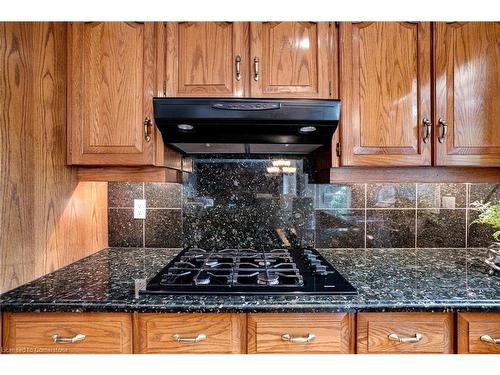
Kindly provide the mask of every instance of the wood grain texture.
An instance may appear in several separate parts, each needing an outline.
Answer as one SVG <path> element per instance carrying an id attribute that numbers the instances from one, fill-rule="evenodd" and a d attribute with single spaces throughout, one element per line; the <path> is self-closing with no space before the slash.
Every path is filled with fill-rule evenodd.
<path id="1" fill-rule="evenodd" d="M 320 178 L 322 182 L 330 183 L 353 183 L 376 182 L 383 182 L 402 183 L 406 182 L 431 183 L 440 183 L 444 182 L 453 183 L 498 183 L 500 180 L 500 168 L 459 167 L 389 167 L 385 168 L 379 167 L 341 167 L 328 170 Z"/>
<path id="2" fill-rule="evenodd" d="M 403 353 L 407 354 L 418 353 L 454 353 L 454 338 L 453 313 L 359 313 L 357 316 L 357 353 L 370 354 L 392 354 Z M 402 343 L 388 340 L 388 335 L 395 333 L 401 337 L 415 337 L 416 333 L 420 333 L 423 337 L 418 343 Z"/>
<path id="3" fill-rule="evenodd" d="M 481 341 L 480 337 L 483 335 L 488 335 L 495 339 L 500 339 L 500 313 L 458 313 L 458 319 L 457 350 L 458 354 L 500 354 L 500 344 L 492 344 Z"/>
<path id="4" fill-rule="evenodd" d="M 329 84 L 336 85 L 331 80 L 330 38 L 330 29 L 331 25 L 327 22 L 252 22 L 250 29 L 250 56 L 251 72 L 250 77 L 252 97 L 330 98 Z M 259 77 L 257 81 L 253 79 L 255 71 L 253 62 L 255 57 L 259 58 Z"/>
<path id="5" fill-rule="evenodd" d="M 68 354 L 117 354 L 132 353 L 132 319 L 131 314 L 123 313 L 4 313 L 3 322 L 3 349 L 10 353 L 45 354 L 55 353 Z M 53 343 L 52 335 L 58 335 L 64 338 L 71 338 L 78 334 L 83 334 L 87 337 L 81 342 L 66 344 Z"/>
<path id="6" fill-rule="evenodd" d="M 0 238 L 0 293 L 11 289 L 93 253 L 107 246 L 107 187 L 105 183 L 78 183 L 76 171 L 65 165 L 66 127 L 66 25 L 59 23 L 0 23 L 0 143 L 0 232 L 4 234 Z"/>
<path id="7" fill-rule="evenodd" d="M 249 71 L 248 50 L 248 36 L 249 24 L 244 22 L 168 22 L 166 28 L 166 96 L 235 97 L 248 96 Z M 236 56 L 240 56 L 241 80 L 236 80 Z"/>
<path id="8" fill-rule="evenodd" d="M 106 167 L 78 167 L 78 181 L 127 182 L 181 182 L 182 178 L 182 172 L 172 169 L 161 167 Z"/>
<path id="9" fill-rule="evenodd" d="M 312 313 L 306 314 L 284 313 L 276 314 L 260 313 L 258 314 L 248 314 L 247 335 L 247 347 L 248 353 L 256 354 L 273 353 L 285 353 L 289 354 L 296 353 L 354 353 L 354 319 L 352 314 L 340 313 Z M 310 333 L 316 334 L 316 339 L 309 343 L 291 343 L 283 341 L 281 336 L 286 333 L 295 336 L 305 337 Z"/>
<path id="10" fill-rule="evenodd" d="M 341 164 L 345 166 L 392 166 L 431 165 L 431 141 L 423 143 L 423 118 L 431 119 L 431 96 L 430 83 L 431 53 L 430 22 L 413 23 L 397 22 L 370 22 L 356 23 L 342 22 L 340 26 L 340 97 L 342 101 L 341 142 L 342 149 Z"/>
<path id="11" fill-rule="evenodd" d="M 134 324 L 136 343 L 134 351 L 138 353 L 165 353 L 188 354 L 245 353 L 245 334 L 246 318 L 245 314 L 215 314 L 205 313 L 197 314 L 193 313 L 187 314 L 140 314 L 134 314 Z M 173 338 L 176 333 L 184 338 L 193 338 L 201 334 L 206 335 L 206 339 L 196 343 L 177 343 Z"/>
<path id="12" fill-rule="evenodd" d="M 478 22 L 444 23 L 435 23 L 435 71 L 436 91 L 434 127 L 435 165 L 459 165 L 500 166 L 500 108 L 498 104 L 498 95 L 500 91 L 500 22 Z M 448 122 L 448 133 L 443 144 L 437 140 L 442 128 L 437 126 L 440 117 Z"/>
<path id="13" fill-rule="evenodd" d="M 68 122 L 70 139 L 68 145 L 68 163 L 80 165 L 153 165 L 155 161 L 155 140 L 156 132 L 152 131 L 152 138 L 149 142 L 145 140 L 144 128 L 143 124 L 145 117 L 153 118 L 152 98 L 155 92 L 156 76 L 156 36 L 154 23 L 101 22 L 91 23 L 70 23 L 68 27 Z"/>

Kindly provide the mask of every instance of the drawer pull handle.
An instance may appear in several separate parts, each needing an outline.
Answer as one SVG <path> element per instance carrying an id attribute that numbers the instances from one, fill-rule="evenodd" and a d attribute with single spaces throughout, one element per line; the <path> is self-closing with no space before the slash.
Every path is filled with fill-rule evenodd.
<path id="1" fill-rule="evenodd" d="M 488 335 L 482 335 L 480 338 L 481 341 L 492 344 L 500 344 L 500 339 L 495 339 Z"/>
<path id="2" fill-rule="evenodd" d="M 399 337 L 397 334 L 393 333 L 388 336 L 388 337 L 390 341 L 394 341 L 402 343 L 417 343 L 422 340 L 423 336 L 422 334 L 418 333 L 415 334 L 415 337 Z"/>
<path id="3" fill-rule="evenodd" d="M 286 341 L 292 343 L 309 343 L 315 340 L 317 336 L 313 333 L 309 333 L 308 332 L 307 337 L 294 337 L 287 333 L 286 333 L 281 336 L 281 340 Z"/>
<path id="4" fill-rule="evenodd" d="M 181 343 L 197 343 L 206 339 L 208 337 L 204 334 L 199 334 L 194 338 L 183 338 L 178 334 L 174 334 L 173 337 L 174 341 Z"/>
<path id="5" fill-rule="evenodd" d="M 56 334 L 52 336 L 52 339 L 54 343 L 66 344 L 71 343 L 81 342 L 81 341 L 85 340 L 86 336 L 83 334 L 78 334 L 75 336 L 71 338 L 63 338 Z"/>

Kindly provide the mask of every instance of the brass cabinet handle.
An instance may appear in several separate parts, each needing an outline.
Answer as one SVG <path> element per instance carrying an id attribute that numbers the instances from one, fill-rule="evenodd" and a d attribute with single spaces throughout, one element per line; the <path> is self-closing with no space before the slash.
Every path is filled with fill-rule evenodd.
<path id="1" fill-rule="evenodd" d="M 255 57 L 253 63 L 254 61 L 254 80 L 257 81 L 259 80 L 259 57 Z"/>
<path id="2" fill-rule="evenodd" d="M 286 341 L 292 343 L 309 343 L 315 340 L 317 336 L 313 333 L 308 333 L 306 337 L 294 337 L 289 334 L 290 333 L 286 333 L 281 336 L 282 341 Z"/>
<path id="3" fill-rule="evenodd" d="M 488 335 L 482 335 L 480 338 L 481 341 L 492 344 L 500 344 L 500 339 L 495 339 Z"/>
<path id="4" fill-rule="evenodd" d="M 238 81 L 242 80 L 241 79 L 241 72 L 240 68 L 241 62 L 241 56 L 239 55 L 237 55 L 235 59 L 236 79 Z"/>
<path id="5" fill-rule="evenodd" d="M 175 334 L 171 337 L 173 337 L 174 341 L 181 343 L 197 343 L 206 339 L 208 337 L 204 334 L 199 334 L 194 338 L 182 338 L 179 334 Z"/>
<path id="6" fill-rule="evenodd" d="M 431 135 L 432 123 L 428 118 L 423 118 L 424 133 L 423 140 L 424 143 L 428 143 L 429 140 Z"/>
<path id="7" fill-rule="evenodd" d="M 422 340 L 423 336 L 422 334 L 418 333 L 416 333 L 414 337 L 400 337 L 395 333 L 391 333 L 388 337 L 390 341 L 394 341 L 402 343 L 416 343 Z"/>
<path id="8" fill-rule="evenodd" d="M 444 119 L 440 118 L 439 117 L 438 123 L 441 129 L 441 132 L 439 137 L 438 140 L 441 143 L 443 143 L 446 137 L 447 133 L 448 125 L 446 121 Z"/>
<path id="9" fill-rule="evenodd" d="M 149 129 L 152 124 L 152 122 L 150 118 L 149 117 L 145 117 L 144 124 L 143 122 L 144 128 L 144 133 L 145 141 L 148 142 L 151 140 L 151 135 L 150 137 Z"/>
<path id="10" fill-rule="evenodd" d="M 66 344 L 71 343 L 81 342 L 81 341 L 85 340 L 86 336 L 83 334 L 78 334 L 75 336 L 71 338 L 62 338 L 57 334 L 52 336 L 52 339 L 54 343 Z"/>

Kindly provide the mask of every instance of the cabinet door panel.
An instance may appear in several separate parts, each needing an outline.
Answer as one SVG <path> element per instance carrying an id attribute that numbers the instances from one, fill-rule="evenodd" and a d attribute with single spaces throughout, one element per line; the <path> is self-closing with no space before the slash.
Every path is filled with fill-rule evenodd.
<path id="1" fill-rule="evenodd" d="M 458 330 L 457 345 L 458 353 L 463 354 L 471 353 L 478 354 L 500 354 L 500 313 L 458 313 Z"/>
<path id="2" fill-rule="evenodd" d="M 238 22 L 171 22 L 166 25 L 167 29 L 166 84 L 166 96 L 212 96 L 228 97 L 245 95 L 248 79 L 248 23 Z M 240 57 L 239 68 L 236 63 L 236 57 Z M 238 68 L 241 75 L 236 76 Z"/>
<path id="3" fill-rule="evenodd" d="M 497 102 L 500 91 L 500 22 L 467 22 L 465 23 L 437 23 L 435 35 L 436 86 L 435 155 L 437 165 L 461 165 L 500 166 L 500 107 Z M 447 122 L 448 128 L 442 143 L 438 140 L 443 130 L 439 123 L 440 118 Z"/>
<path id="4" fill-rule="evenodd" d="M 453 353 L 454 332 L 453 327 L 453 313 L 441 313 L 398 312 L 394 313 L 357 313 L 357 353 L 366 354 L 384 354 L 441 353 L 448 354 Z"/>
<path id="5" fill-rule="evenodd" d="M 250 61 L 252 65 L 251 80 L 251 97 L 288 97 L 329 98 L 329 39 L 329 23 L 323 22 L 252 22 L 251 27 Z M 258 63 L 254 62 L 257 57 Z"/>
<path id="6" fill-rule="evenodd" d="M 14 353 L 41 354 L 117 354 L 121 353 L 126 354 L 132 353 L 132 322 L 131 315 L 126 313 L 4 313 L 4 323 L 3 346 L 7 352 Z M 54 337 L 56 335 L 67 342 L 57 342 Z M 67 339 L 76 338 L 78 334 L 81 339 L 71 342 Z"/>
<path id="7" fill-rule="evenodd" d="M 153 141 L 145 139 L 143 122 L 146 116 L 152 119 L 152 100 L 155 77 L 154 69 L 155 59 L 154 43 L 155 39 L 154 25 L 149 23 L 97 22 L 93 23 L 74 23 L 69 25 L 69 118 L 70 124 L 69 163 L 80 164 L 140 165 L 153 163 Z"/>
<path id="8" fill-rule="evenodd" d="M 387 166 L 430 165 L 431 159 L 430 134 L 424 143 L 424 130 L 431 130 L 423 125 L 423 118 L 430 119 L 430 23 L 380 22 L 365 22 L 363 23 L 342 23 L 340 27 L 340 44 L 342 123 L 341 128 L 342 164 L 349 166 L 362 165 Z"/>

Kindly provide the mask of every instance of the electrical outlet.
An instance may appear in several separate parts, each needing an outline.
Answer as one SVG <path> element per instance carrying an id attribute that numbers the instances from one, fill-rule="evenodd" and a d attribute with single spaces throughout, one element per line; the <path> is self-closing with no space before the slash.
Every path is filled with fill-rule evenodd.
<path id="1" fill-rule="evenodd" d="M 146 217 L 146 200 L 144 199 L 134 199 L 134 219 L 145 219 Z"/>
<path id="2" fill-rule="evenodd" d="M 442 199 L 442 208 L 454 209 L 456 206 L 456 198 L 453 196 L 443 196 Z"/>

